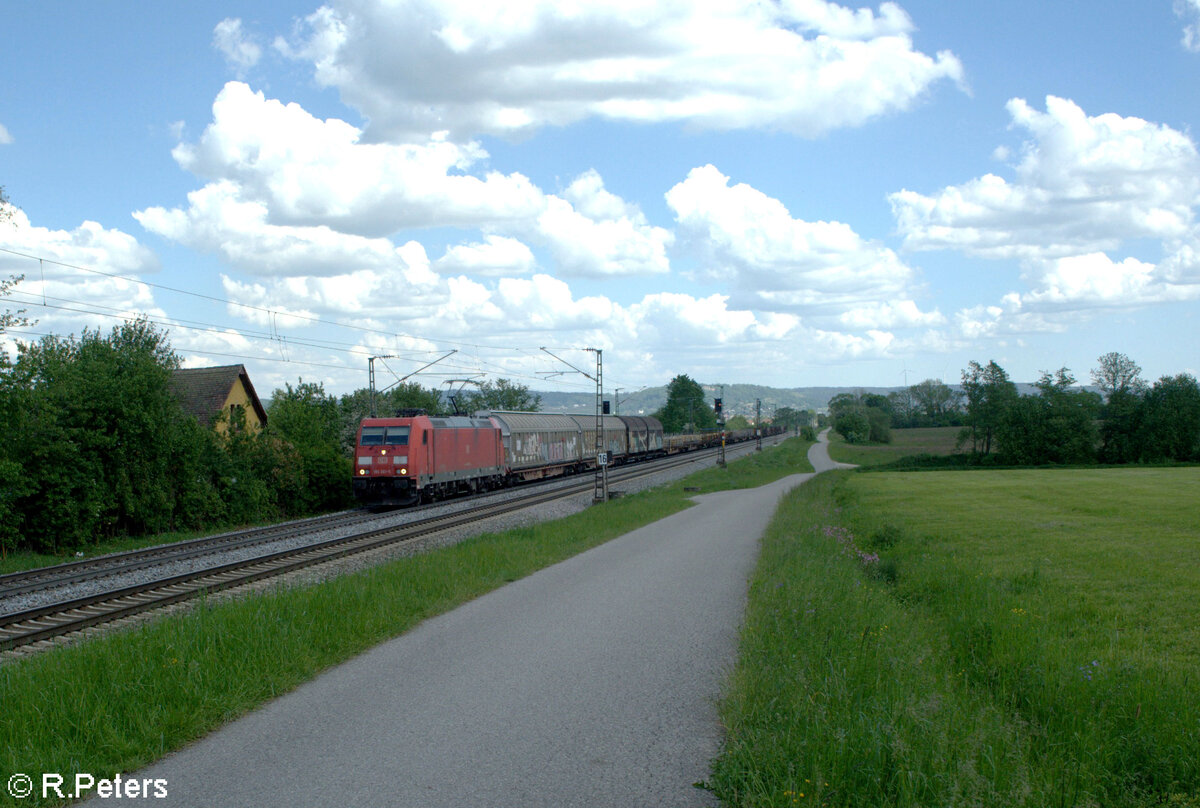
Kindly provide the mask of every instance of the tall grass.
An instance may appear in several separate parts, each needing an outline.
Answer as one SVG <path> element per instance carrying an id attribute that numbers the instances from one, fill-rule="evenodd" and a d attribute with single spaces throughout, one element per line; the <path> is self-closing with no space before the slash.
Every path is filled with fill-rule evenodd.
<path id="1" fill-rule="evenodd" d="M 1200 705 L 1196 698 L 1196 568 L 1175 569 L 1181 547 L 1197 547 L 1189 500 L 1172 496 L 1200 479 L 1157 480 L 1161 495 L 1116 470 L 1106 490 L 1132 485 L 1143 496 L 1140 513 L 1159 511 L 1136 551 L 1146 560 L 1123 577 L 1111 576 L 1104 553 L 1123 544 L 1100 527 L 1108 508 L 1078 472 L 1033 472 L 989 481 L 1003 493 L 985 497 L 989 482 L 980 475 L 823 475 L 790 495 L 768 533 L 752 587 L 740 662 L 721 709 L 730 732 L 710 785 L 729 805 L 1049 806 L 1199 805 Z M 1069 511 L 1078 523 L 1072 539 L 1046 540 L 1060 519 Z M 1079 554 L 1073 545 L 1091 541 L 1090 552 Z"/>

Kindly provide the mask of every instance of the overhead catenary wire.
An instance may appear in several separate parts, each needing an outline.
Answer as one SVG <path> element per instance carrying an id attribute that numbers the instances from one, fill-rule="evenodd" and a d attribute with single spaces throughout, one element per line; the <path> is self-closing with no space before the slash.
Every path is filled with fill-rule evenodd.
<path id="1" fill-rule="evenodd" d="M 142 319 L 169 329 L 183 329 L 224 335 L 235 334 L 246 339 L 274 343 L 284 356 L 280 358 L 269 354 L 248 356 L 188 347 L 184 352 L 213 356 L 221 356 L 351 371 L 355 368 L 287 356 L 287 346 L 340 352 L 359 357 L 369 357 L 375 349 L 332 339 L 286 337 L 279 331 L 278 317 L 287 317 L 311 325 L 329 326 L 368 334 L 385 336 L 395 340 L 405 339 L 434 342 L 425 337 L 270 308 L 144 280 L 138 278 L 62 261 L 0 246 L 0 252 L 39 262 L 42 302 L 26 293 L 10 291 L 10 298 L 15 293 L 23 296 L 13 299 L 23 304 L 74 313 L 121 319 Z M 233 326 L 179 318 L 152 317 L 148 313 L 46 295 L 45 264 L 79 271 L 223 305 L 241 308 L 263 317 L 268 324 L 268 331 L 256 331 Z M 509 351 L 533 358 L 539 349 L 510 346 L 503 347 L 439 338 L 436 346 L 426 351 L 411 349 L 404 351 L 415 361 L 423 361 L 424 356 L 443 351 L 445 344 L 472 353 L 476 362 L 474 366 L 462 364 L 447 365 L 447 372 L 479 371 L 527 381 L 546 381 L 537 375 L 514 370 L 510 365 L 486 360 L 479 352 Z M 561 385 L 568 387 L 587 387 L 562 380 Z M 51 300 L 72 304 L 76 307 L 50 304 Z M 575 350 L 578 346 L 560 346 L 558 350 Z M 9 333 L 28 333 L 10 328 Z"/>

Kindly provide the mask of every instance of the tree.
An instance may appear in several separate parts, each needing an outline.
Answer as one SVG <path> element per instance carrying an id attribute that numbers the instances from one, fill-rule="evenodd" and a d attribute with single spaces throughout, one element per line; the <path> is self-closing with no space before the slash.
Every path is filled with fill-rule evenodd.
<path id="1" fill-rule="evenodd" d="M 26 310 L 20 309 L 14 312 L 6 309 L 0 313 L 0 335 L 12 327 L 22 328 L 30 326 L 33 322 L 23 316 Z M 24 275 L 15 275 L 6 280 L 0 280 L 0 298 L 6 298 L 9 294 L 10 289 L 17 285 L 24 279 Z"/>
<path id="2" fill-rule="evenodd" d="M 1142 444 L 1138 437 L 1144 413 L 1143 400 L 1147 385 L 1140 376 L 1141 370 L 1137 363 L 1121 353 L 1111 352 L 1099 357 L 1100 366 L 1091 371 L 1091 378 L 1106 397 L 1101 413 L 1103 422 L 1100 428 L 1101 445 L 1099 456 L 1103 462 L 1124 463 L 1135 461 L 1142 454 Z"/>
<path id="3" fill-rule="evenodd" d="M 327 511 L 346 507 L 351 501 L 351 463 L 341 450 L 341 412 L 337 399 L 325 393 L 322 384 L 306 383 L 301 379 L 295 389 L 288 382 L 283 390 L 275 390 L 268 411 L 268 429 L 294 446 L 301 460 L 300 501 L 292 505 L 303 512 Z"/>
<path id="4" fill-rule="evenodd" d="M 682 374 L 672 379 L 667 388 L 667 400 L 662 409 L 655 413 L 655 417 L 663 424 L 664 433 L 677 434 L 702 429 L 711 429 L 717 426 L 715 413 L 706 400 L 703 388 L 686 374 Z"/>
<path id="5" fill-rule="evenodd" d="M 51 337 L 20 347 L 17 361 L 5 376 L 5 398 L 20 405 L 9 409 L 3 442 L 8 452 L 6 460 L 23 468 L 23 494 L 7 506 L 18 513 L 23 538 L 36 547 L 48 551 L 91 543 L 103 536 L 157 532 L 171 526 L 176 495 L 172 485 L 176 448 L 170 443 L 182 413 L 170 389 L 171 375 L 178 362 L 163 333 L 141 319 L 118 326 L 107 336 L 86 329 L 80 339 Z"/>
<path id="6" fill-rule="evenodd" d="M 831 398 L 827 404 L 827 408 L 831 417 L 836 417 L 837 413 L 842 410 L 852 409 L 861 406 L 861 401 L 859 395 L 852 393 L 839 393 Z"/>
<path id="7" fill-rule="evenodd" d="M 25 309 L 14 312 L 7 309 L 0 313 L 0 335 L 12 327 L 27 327 L 32 324 L 30 320 L 24 317 Z M 0 225 L 11 222 L 14 217 L 13 208 L 2 187 L 0 187 Z M 24 279 L 24 275 L 16 275 L 0 281 L 0 298 L 6 298 L 9 294 L 11 289 Z"/>
<path id="8" fill-rule="evenodd" d="M 931 426 L 945 425 L 958 411 L 962 395 L 938 379 L 927 379 L 909 388 L 916 409 L 920 410 L 924 418 L 924 424 Z"/>
<path id="9" fill-rule="evenodd" d="M 748 419 L 743 415 L 737 414 L 727 420 L 725 427 L 729 431 L 736 430 L 748 429 L 752 427 L 752 425 Z"/>
<path id="10" fill-rule="evenodd" d="M 478 390 L 467 393 L 458 400 L 458 410 L 468 413 L 484 410 L 527 412 L 535 412 L 540 410 L 541 396 L 530 392 L 529 387 L 501 377 L 494 382 L 485 381 L 480 385 Z"/>
<path id="11" fill-rule="evenodd" d="M 848 443 L 865 443 L 869 441 L 871 425 L 863 408 L 857 407 L 855 408 L 843 408 L 836 414 L 834 422 L 834 430 L 843 436 Z"/>
<path id="12" fill-rule="evenodd" d="M 959 437 L 959 445 L 964 444 L 969 438 L 974 452 L 985 457 L 991 453 L 996 430 L 1010 407 L 1018 398 L 1016 387 L 1010 380 L 1007 373 L 994 361 L 989 361 L 988 366 L 982 366 L 976 361 L 972 360 L 962 374 L 962 384 L 966 397 L 966 425 Z"/>
<path id="13" fill-rule="evenodd" d="M 1139 393 L 1145 390 L 1147 384 L 1140 378 L 1141 368 L 1137 363 L 1122 353 L 1111 352 L 1098 357 L 1099 367 L 1091 370 L 1091 378 L 1105 396 L 1109 397 L 1118 392 L 1132 392 Z"/>
<path id="14" fill-rule="evenodd" d="M 892 425 L 898 428 L 905 428 L 917 426 L 919 422 L 920 412 L 916 405 L 916 401 L 912 394 L 912 388 L 904 388 L 900 390 L 890 392 L 887 397 L 890 411 L 892 415 Z"/>
<path id="15" fill-rule="evenodd" d="M 868 442 L 887 443 L 891 441 L 890 431 L 891 417 L 888 398 L 877 394 L 861 394 L 841 393 L 831 399 L 828 406 L 834 429 L 850 443 L 864 443 Z"/>
<path id="16" fill-rule="evenodd" d="M 1037 465 L 1051 463 L 1089 463 L 1094 461 L 1097 438 L 1095 419 L 1100 403 L 1099 395 L 1085 390 L 1071 390 L 1076 380 L 1066 367 L 1052 374 L 1044 372 L 1036 385 L 1039 391 L 1037 395 L 1023 396 L 1009 403 L 996 430 L 996 451 L 1009 463 L 1021 465 Z"/>
<path id="17" fill-rule="evenodd" d="M 775 410 L 772 420 L 773 425 L 781 427 L 786 430 L 793 430 L 803 426 L 811 425 L 813 415 L 810 410 L 802 410 L 798 411 L 791 407 L 783 406 Z"/>
<path id="18" fill-rule="evenodd" d="M 1162 377 L 1147 392 L 1144 399 L 1144 409 L 1139 432 L 1143 449 L 1143 459 L 1154 461 L 1161 460 L 1189 461 L 1200 459 L 1200 388 L 1195 377 L 1188 374 L 1180 374 L 1172 377 Z"/>
<path id="19" fill-rule="evenodd" d="M 341 430 L 337 399 L 326 393 L 320 383 L 304 383 L 302 377 L 295 388 L 287 382 L 284 389 L 275 389 L 268 410 L 268 426 L 297 447 L 308 446 L 336 445 Z"/>
<path id="20" fill-rule="evenodd" d="M 860 396 L 860 400 L 863 406 L 876 409 L 884 413 L 890 417 L 892 414 L 892 401 L 888 396 L 876 393 L 864 393 Z"/>

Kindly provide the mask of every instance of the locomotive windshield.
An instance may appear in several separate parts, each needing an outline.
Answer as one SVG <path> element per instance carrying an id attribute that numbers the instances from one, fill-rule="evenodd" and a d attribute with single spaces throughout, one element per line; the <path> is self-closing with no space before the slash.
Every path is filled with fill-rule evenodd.
<path id="1" fill-rule="evenodd" d="M 410 426 L 363 426 L 361 435 L 360 446 L 377 446 L 386 445 L 391 446 L 408 444 L 410 430 Z"/>

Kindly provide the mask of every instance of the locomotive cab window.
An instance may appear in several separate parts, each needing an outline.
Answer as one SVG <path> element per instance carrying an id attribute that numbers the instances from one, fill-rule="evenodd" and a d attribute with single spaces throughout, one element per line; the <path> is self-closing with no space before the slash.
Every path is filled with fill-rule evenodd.
<path id="1" fill-rule="evenodd" d="M 365 446 L 375 446 L 382 445 L 384 441 L 385 431 L 385 427 L 381 426 L 365 426 L 362 428 L 360 445 Z"/>
<path id="2" fill-rule="evenodd" d="M 386 436 L 384 442 L 387 445 L 407 445 L 409 441 L 410 426 L 390 426 L 386 428 Z"/>

